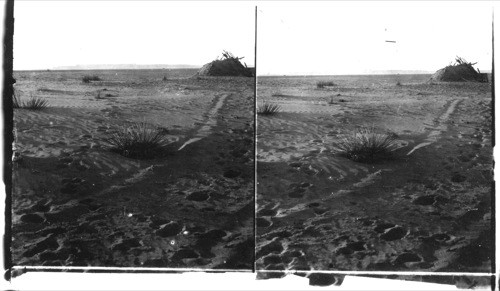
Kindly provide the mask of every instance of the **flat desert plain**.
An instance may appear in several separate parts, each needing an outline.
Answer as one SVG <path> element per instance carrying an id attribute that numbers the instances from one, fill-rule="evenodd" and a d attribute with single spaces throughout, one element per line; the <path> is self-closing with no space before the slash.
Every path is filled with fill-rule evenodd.
<path id="1" fill-rule="evenodd" d="M 13 164 L 12 221 L 12 239 L 11 248 L 14 266 L 80 266 L 188 268 L 207 269 L 252 269 L 254 260 L 254 148 L 253 133 L 254 107 L 253 78 L 213 77 L 193 77 L 197 70 L 107 70 L 103 71 L 59 71 L 15 72 L 17 95 L 27 101 L 32 95 L 48 100 L 49 106 L 42 110 L 14 109 L 15 155 Z M 131 159 L 112 151 L 106 140 L 111 134 L 135 122 L 151 124 L 166 134 L 169 143 L 166 156 L 147 159 Z M 101 81 L 81 82 L 84 75 L 97 75 Z"/>
<path id="2" fill-rule="evenodd" d="M 493 253 L 492 207 L 492 106 L 491 83 L 435 83 L 429 81 L 430 75 L 387 75 L 383 76 L 258 77 L 257 103 L 269 102 L 281 106 L 281 112 L 274 115 L 257 115 L 257 215 L 256 262 L 257 270 L 301 270 L 487 272 L 491 272 Z M 395 137 L 395 149 L 391 158 L 369 163 L 356 162 L 341 155 L 336 148 L 340 141 L 361 126 Z M 317 81 L 332 81 L 332 85 L 317 89 Z"/>

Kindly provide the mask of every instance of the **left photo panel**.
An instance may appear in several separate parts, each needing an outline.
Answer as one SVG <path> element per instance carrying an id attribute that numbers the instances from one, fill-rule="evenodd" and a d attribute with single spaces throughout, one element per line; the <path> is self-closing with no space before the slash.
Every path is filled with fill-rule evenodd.
<path id="1" fill-rule="evenodd" d="M 10 250 L 13 266 L 24 267 L 118 267 L 179 269 L 252 271 L 254 264 L 254 190 L 255 6 L 205 2 L 119 1 L 17 1 L 14 6 L 14 60 L 12 189 Z"/>

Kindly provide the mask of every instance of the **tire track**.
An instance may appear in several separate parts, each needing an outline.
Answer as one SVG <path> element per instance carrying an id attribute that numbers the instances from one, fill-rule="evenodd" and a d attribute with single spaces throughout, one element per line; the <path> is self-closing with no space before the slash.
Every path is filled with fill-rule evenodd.
<path id="1" fill-rule="evenodd" d="M 406 154 L 411 155 L 415 151 L 420 148 L 430 145 L 436 142 L 439 138 L 443 132 L 447 130 L 447 126 L 445 123 L 449 118 L 454 111 L 456 107 L 462 100 L 456 100 L 451 101 L 446 110 L 436 121 L 437 125 L 428 133 L 426 138 L 425 138 L 424 142 L 420 143 L 414 147 L 411 151 Z"/>
<path id="2" fill-rule="evenodd" d="M 223 105 L 225 100 L 231 94 L 217 94 L 217 100 L 214 105 L 207 114 L 207 119 L 205 122 L 205 124 L 196 129 L 192 137 L 185 141 L 182 145 L 178 150 L 178 151 L 182 150 L 185 146 L 198 141 L 208 136 L 212 133 L 212 129 L 217 123 L 217 114 L 220 109 Z"/>

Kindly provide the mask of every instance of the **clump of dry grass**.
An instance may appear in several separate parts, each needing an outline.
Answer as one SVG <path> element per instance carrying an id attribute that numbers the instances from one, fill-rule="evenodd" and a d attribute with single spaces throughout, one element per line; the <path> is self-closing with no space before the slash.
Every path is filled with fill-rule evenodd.
<path id="1" fill-rule="evenodd" d="M 317 88 L 321 88 L 320 89 L 328 86 L 330 87 L 335 86 L 337 85 L 332 81 L 318 81 L 316 84 Z"/>
<path id="2" fill-rule="evenodd" d="M 13 108 L 16 109 L 40 110 L 47 108 L 49 104 L 47 100 L 41 97 L 34 97 L 31 95 L 30 99 L 26 101 L 23 101 L 14 91 L 13 98 Z"/>
<path id="3" fill-rule="evenodd" d="M 92 81 L 100 81 L 102 80 L 99 76 L 95 75 L 86 75 L 82 77 L 82 82 L 85 83 L 90 83 Z"/>
<path id="4" fill-rule="evenodd" d="M 394 134 L 380 133 L 376 133 L 373 127 L 365 127 L 359 129 L 350 135 L 343 138 L 339 141 L 336 147 L 338 152 L 344 156 L 354 161 L 358 162 L 369 163 L 391 158 L 393 152 L 396 148 L 396 137 Z"/>
<path id="5" fill-rule="evenodd" d="M 156 127 L 150 124 L 143 122 L 139 122 L 127 127 L 124 127 L 112 134 L 105 140 L 111 147 L 112 151 L 129 158 L 143 159 L 147 159 L 161 156 L 165 153 L 166 147 L 169 142 L 167 138 L 167 131 Z"/>
<path id="6" fill-rule="evenodd" d="M 265 102 L 258 106 L 257 110 L 257 114 L 262 115 L 273 115 L 281 111 L 281 107 L 277 104 L 271 103 L 269 102 Z"/>

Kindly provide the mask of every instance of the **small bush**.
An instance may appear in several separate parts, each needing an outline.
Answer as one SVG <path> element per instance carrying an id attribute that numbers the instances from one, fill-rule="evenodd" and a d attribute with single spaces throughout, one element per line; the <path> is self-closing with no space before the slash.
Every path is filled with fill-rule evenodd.
<path id="1" fill-rule="evenodd" d="M 361 128 L 349 136 L 345 137 L 338 142 L 337 149 L 342 155 L 354 161 L 367 163 L 374 162 L 385 159 L 391 158 L 393 152 L 396 148 L 396 136 L 392 134 L 383 134 L 374 132 L 374 127 L 369 128 Z"/>
<path id="2" fill-rule="evenodd" d="M 322 88 L 329 86 L 331 87 L 332 86 L 336 86 L 336 84 L 334 82 L 330 81 L 321 81 L 317 82 L 316 86 L 321 89 Z"/>
<path id="3" fill-rule="evenodd" d="M 32 97 L 24 104 L 23 108 L 24 108 L 32 110 L 38 110 L 43 109 L 48 107 L 48 102 L 46 99 L 39 97 Z"/>
<path id="4" fill-rule="evenodd" d="M 101 81 L 101 78 L 99 76 L 95 75 L 86 75 L 82 77 L 82 82 L 85 83 L 90 83 L 92 81 Z"/>
<path id="5" fill-rule="evenodd" d="M 273 115 L 281 111 L 281 107 L 277 104 L 266 102 L 264 102 L 264 103 L 258 106 L 257 113 L 261 115 Z"/>
<path id="6" fill-rule="evenodd" d="M 128 127 L 124 127 L 107 138 L 106 142 L 112 146 L 111 150 L 123 156 L 131 158 L 142 159 L 154 158 L 163 155 L 169 142 L 166 135 L 167 131 L 158 128 L 150 124 L 143 122 L 135 123 Z"/>
<path id="7" fill-rule="evenodd" d="M 402 83 L 399 81 L 397 81 L 396 86 L 402 86 Z"/>
<path id="8" fill-rule="evenodd" d="M 47 108 L 49 104 L 47 100 L 41 97 L 35 97 L 31 96 L 29 100 L 25 102 L 22 101 L 21 98 L 14 93 L 13 96 L 13 108 L 18 109 L 39 110 L 41 110 Z"/>

